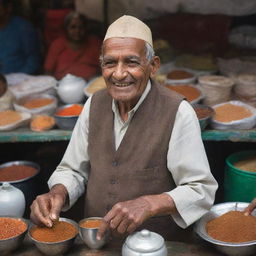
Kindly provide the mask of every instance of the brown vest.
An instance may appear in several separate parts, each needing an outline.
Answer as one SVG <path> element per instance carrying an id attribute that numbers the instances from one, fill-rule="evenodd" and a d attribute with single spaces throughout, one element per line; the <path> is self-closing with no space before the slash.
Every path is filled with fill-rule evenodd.
<path id="1" fill-rule="evenodd" d="M 117 151 L 115 150 L 114 129 L 114 115 L 112 109 L 112 99 L 109 95 L 106 90 L 99 91 L 92 98 L 89 123 L 88 151 L 89 155 L 91 168 L 87 188 L 85 212 L 87 216 L 104 216 L 112 207 L 115 203 L 136 198 L 142 195 L 159 194 L 163 192 L 168 191 L 176 187 L 172 177 L 167 168 L 167 154 L 169 142 L 172 131 L 175 118 L 179 105 L 183 98 L 174 92 L 162 86 L 153 83 L 152 88 L 147 96 L 135 113 L 124 137 Z M 162 234 L 165 238 L 172 234 L 174 226 L 171 216 L 154 217 L 144 223 L 142 227 Z"/>

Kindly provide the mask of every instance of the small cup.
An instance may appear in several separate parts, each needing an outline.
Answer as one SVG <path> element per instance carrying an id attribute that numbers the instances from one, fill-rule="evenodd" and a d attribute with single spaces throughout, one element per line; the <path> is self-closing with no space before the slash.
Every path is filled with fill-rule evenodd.
<path id="1" fill-rule="evenodd" d="M 109 238 L 109 232 L 106 232 L 104 236 L 103 236 L 101 240 L 97 240 L 96 236 L 100 226 L 100 221 L 101 223 L 102 219 L 101 217 L 89 217 L 91 218 L 86 218 L 81 220 L 79 223 L 79 233 L 81 238 L 89 248 L 94 249 L 98 249 L 104 246 L 107 242 Z M 85 222 L 87 222 L 87 224 L 85 227 Z"/>

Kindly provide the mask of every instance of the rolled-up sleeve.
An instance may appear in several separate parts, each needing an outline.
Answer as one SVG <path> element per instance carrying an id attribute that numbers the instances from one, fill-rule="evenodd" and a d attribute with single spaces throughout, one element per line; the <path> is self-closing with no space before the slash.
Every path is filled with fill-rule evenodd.
<path id="1" fill-rule="evenodd" d="M 69 198 L 69 204 L 65 206 L 63 210 L 69 209 L 84 192 L 86 183 L 88 179 L 88 175 L 90 168 L 88 152 L 88 137 L 89 117 L 89 113 L 91 98 L 89 98 L 85 104 L 82 112 L 80 115 L 72 133 L 70 141 L 63 157 L 60 163 L 55 170 L 48 181 L 49 188 L 57 184 L 63 184 L 66 188 L 68 192 Z"/>
<path id="2" fill-rule="evenodd" d="M 169 148 L 167 158 L 167 162 L 168 168 L 172 175 L 174 181 L 177 187 L 171 191 L 167 192 L 173 199 L 177 209 L 178 213 L 171 215 L 178 226 L 185 228 L 197 220 L 207 212 L 213 204 L 218 184 L 211 173 L 201 136 L 201 132 L 198 120 L 192 106 L 184 100 L 180 105 L 176 116 L 175 123 L 169 144 Z"/>

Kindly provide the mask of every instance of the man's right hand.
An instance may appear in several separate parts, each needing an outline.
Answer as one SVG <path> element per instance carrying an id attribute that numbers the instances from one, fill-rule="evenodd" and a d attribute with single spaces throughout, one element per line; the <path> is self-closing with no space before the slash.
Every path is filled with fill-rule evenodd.
<path id="1" fill-rule="evenodd" d="M 61 211 L 66 202 L 68 195 L 67 189 L 66 189 L 64 185 L 60 184 L 56 184 L 58 185 L 53 186 L 49 192 L 45 194 L 40 195 L 36 197 L 31 206 L 31 211 L 30 218 L 33 223 L 37 225 L 44 225 L 48 227 L 52 227 L 54 221 L 58 220 Z"/>

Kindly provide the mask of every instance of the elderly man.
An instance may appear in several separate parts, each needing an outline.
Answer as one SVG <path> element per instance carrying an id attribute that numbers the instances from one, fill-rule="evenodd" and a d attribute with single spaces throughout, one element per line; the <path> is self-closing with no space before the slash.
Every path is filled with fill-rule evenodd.
<path id="1" fill-rule="evenodd" d="M 50 227 L 54 219 L 58 218 L 60 211 L 72 206 L 78 197 L 83 193 L 86 185 L 85 216 L 102 216 L 105 220 L 98 233 L 99 240 L 107 229 L 111 229 L 113 234 L 128 234 L 138 229 L 145 228 L 160 233 L 167 239 L 177 239 L 176 232 L 180 227 L 185 228 L 205 214 L 213 203 L 217 184 L 210 171 L 207 159 L 201 138 L 200 129 L 196 115 L 189 103 L 176 93 L 158 85 L 152 80 L 160 64 L 159 58 L 154 55 L 151 32 L 149 28 L 141 21 L 131 16 L 123 16 L 117 20 L 109 27 L 103 42 L 101 61 L 103 75 L 108 89 L 98 92 L 88 99 L 75 127 L 69 145 L 61 162 L 49 180 L 50 192 L 36 198 L 31 207 L 31 219 L 36 223 L 42 223 Z"/>

